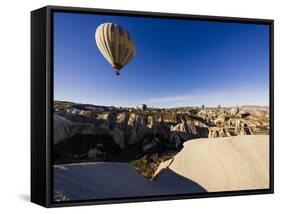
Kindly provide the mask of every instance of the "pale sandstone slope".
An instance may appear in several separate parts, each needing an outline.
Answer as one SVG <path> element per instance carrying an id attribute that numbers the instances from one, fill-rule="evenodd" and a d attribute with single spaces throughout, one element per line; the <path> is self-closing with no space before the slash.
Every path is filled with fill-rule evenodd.
<path id="1" fill-rule="evenodd" d="M 172 171 L 199 184 L 209 192 L 225 191 L 269 188 L 269 135 L 249 135 L 247 136 L 238 136 L 221 138 L 207 139 L 195 139 L 184 143 L 184 147 L 181 152 L 176 155 L 168 167 Z M 161 180 L 161 169 L 164 173 L 167 168 L 167 163 L 162 163 L 159 167 L 156 173 L 155 180 Z M 167 177 L 164 179 L 174 179 L 171 177 Z"/>

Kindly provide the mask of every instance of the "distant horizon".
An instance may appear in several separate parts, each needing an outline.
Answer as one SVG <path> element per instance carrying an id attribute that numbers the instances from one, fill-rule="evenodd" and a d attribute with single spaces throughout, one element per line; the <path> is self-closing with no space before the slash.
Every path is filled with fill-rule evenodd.
<path id="1" fill-rule="evenodd" d="M 140 105 L 132 106 L 121 106 L 109 105 L 105 105 L 93 103 L 86 103 L 73 101 L 65 100 L 54 100 L 54 102 L 66 102 L 73 103 L 81 105 L 91 105 L 96 106 L 109 107 L 113 107 L 120 108 L 118 107 L 127 108 L 131 108 L 140 107 Z M 269 107 L 269 105 L 265 105 L 249 104 L 236 105 L 230 106 L 226 106 L 222 105 L 219 104 L 214 106 L 204 105 L 204 108 L 218 108 L 219 105 L 220 105 L 220 108 L 224 108 L 239 107 L 255 107 L 253 106 L 260 107 Z M 197 107 L 201 108 L 203 106 L 201 105 L 197 105 L 191 106 L 193 105 L 184 106 L 166 107 L 168 108 L 163 107 L 159 107 L 151 106 L 147 105 L 148 108 L 161 109 L 165 109 L 182 108 L 189 108 Z M 144 102 L 143 104 L 145 104 Z"/>
<path id="2" fill-rule="evenodd" d="M 135 107 L 143 104 L 156 108 L 173 108 L 198 106 L 215 107 L 219 105 L 226 107 L 248 105 L 269 106 L 269 25 L 252 24 L 169 19 L 81 14 L 54 12 L 54 100 L 70 100 L 70 102 L 107 106 Z M 110 22 L 119 24 L 129 32 L 136 45 L 136 55 L 132 62 L 121 70 L 121 75 L 117 77 L 112 68 L 98 50 L 93 36 L 97 27 L 103 22 Z"/>

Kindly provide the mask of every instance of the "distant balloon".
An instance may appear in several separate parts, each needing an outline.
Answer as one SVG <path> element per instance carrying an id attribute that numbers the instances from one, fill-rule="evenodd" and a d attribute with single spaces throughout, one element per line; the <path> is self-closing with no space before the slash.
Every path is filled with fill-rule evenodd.
<path id="1" fill-rule="evenodd" d="M 96 30 L 95 37 L 96 43 L 99 49 L 102 54 L 111 65 L 115 69 L 116 75 L 120 75 L 120 70 L 126 65 L 134 58 L 136 51 L 135 44 L 130 35 L 130 34 L 119 25 L 111 23 L 105 23 L 98 26 Z"/>

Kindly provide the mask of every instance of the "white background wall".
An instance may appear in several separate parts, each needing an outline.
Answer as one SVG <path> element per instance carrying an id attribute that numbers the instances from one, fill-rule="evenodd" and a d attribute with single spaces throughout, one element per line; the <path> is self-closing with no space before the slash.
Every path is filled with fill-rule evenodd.
<path id="1" fill-rule="evenodd" d="M 23 1 L 3 0 L 1 4 L 0 21 L 0 91 L 1 95 L 0 104 L 0 124 L 1 128 L 0 149 L 0 213 L 21 213 L 25 212 L 32 213 L 99 213 L 150 213 L 201 213 L 205 212 L 226 213 L 264 213 L 281 210 L 280 167 L 280 108 L 280 89 L 281 85 L 280 64 L 281 17 L 279 0 L 237 0 L 233 1 L 219 0 L 172 0 L 168 1 L 160 0 L 95 0 L 27 0 Z M 30 48 L 30 11 L 46 5 L 57 5 L 104 8 L 134 10 L 181 13 L 224 16 L 259 18 L 269 18 L 275 20 L 275 143 L 275 195 L 246 196 L 187 200 L 121 204 L 49 209 L 45 209 L 29 202 L 30 162 Z"/>

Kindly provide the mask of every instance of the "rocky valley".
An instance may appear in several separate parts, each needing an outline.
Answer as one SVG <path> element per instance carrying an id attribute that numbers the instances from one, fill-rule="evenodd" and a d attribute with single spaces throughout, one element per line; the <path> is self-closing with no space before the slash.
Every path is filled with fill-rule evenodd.
<path id="1" fill-rule="evenodd" d="M 183 143 L 189 140 L 197 138 L 214 138 L 247 135 L 269 135 L 269 108 L 260 106 L 245 106 L 228 108 L 220 107 L 213 108 L 201 107 L 191 107 L 166 109 L 141 107 L 130 108 L 107 106 L 100 106 L 60 101 L 54 101 L 54 131 L 53 160 L 54 164 L 63 164 L 87 162 L 128 162 L 142 175 L 147 178 L 152 178 L 160 163 L 172 158 L 183 148 Z"/>

